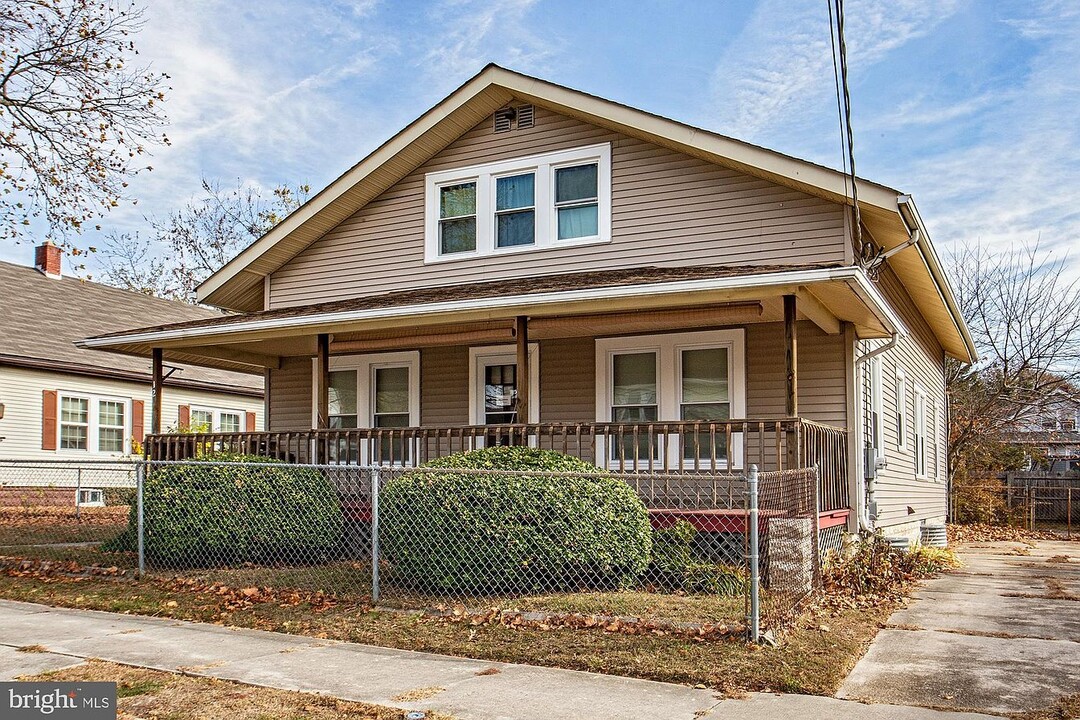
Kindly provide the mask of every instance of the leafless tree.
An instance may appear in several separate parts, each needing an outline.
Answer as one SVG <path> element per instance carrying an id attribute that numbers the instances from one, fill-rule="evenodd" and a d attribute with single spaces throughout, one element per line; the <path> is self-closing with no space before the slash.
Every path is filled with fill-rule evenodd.
<path id="1" fill-rule="evenodd" d="M 238 180 L 234 187 L 224 187 L 219 182 L 202 179 L 201 184 L 202 194 L 164 218 L 146 218 L 153 232 L 148 238 L 130 234 L 109 236 L 100 252 L 104 270 L 100 279 L 109 284 L 163 297 L 193 301 L 194 290 L 200 283 L 248 245 L 271 229 L 307 199 L 311 187 L 280 185 L 265 193 Z"/>
<path id="2" fill-rule="evenodd" d="M 154 244 L 144 239 L 137 233 L 110 233 L 105 239 L 98 255 L 104 269 L 98 279 L 107 284 L 142 293 L 146 295 L 171 299 L 182 299 L 183 295 L 176 281 L 174 271 L 162 258 Z"/>
<path id="3" fill-rule="evenodd" d="M 1037 421 L 1058 398 L 1058 392 L 1080 381 L 1080 282 L 1067 278 L 1067 257 L 1053 258 L 1036 244 L 1019 246 L 1002 253 L 993 253 L 984 246 L 975 243 L 962 245 L 952 258 L 952 278 L 960 305 L 981 358 L 972 366 L 950 361 L 947 372 L 950 412 L 950 473 L 974 458 L 987 456 L 986 444 L 998 442 L 1010 432 Z"/>
<path id="4" fill-rule="evenodd" d="M 166 76 L 132 64 L 138 55 L 133 39 L 142 26 L 142 10 L 132 3 L 109 0 L 0 0 L 0 237 L 18 242 L 34 218 L 43 218 L 52 234 L 62 239 L 120 203 L 129 177 L 147 167 L 142 159 L 150 144 L 169 141 L 157 132 L 166 119 L 162 110 Z"/>

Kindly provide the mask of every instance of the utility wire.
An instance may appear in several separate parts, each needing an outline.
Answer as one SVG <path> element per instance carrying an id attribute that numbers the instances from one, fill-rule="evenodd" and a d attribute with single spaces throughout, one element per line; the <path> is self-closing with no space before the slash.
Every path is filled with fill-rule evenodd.
<path id="1" fill-rule="evenodd" d="M 861 264 L 872 278 L 876 276 L 883 259 L 880 249 L 870 242 L 864 242 L 862 232 L 855 159 L 845 30 L 844 0 L 829 0 L 830 36 L 833 55 L 834 79 L 836 84 L 838 111 L 840 123 L 844 168 L 850 179 L 850 188 L 852 200 L 852 219 L 854 242 Z M 835 15 L 835 38 L 834 35 L 834 13 Z"/>

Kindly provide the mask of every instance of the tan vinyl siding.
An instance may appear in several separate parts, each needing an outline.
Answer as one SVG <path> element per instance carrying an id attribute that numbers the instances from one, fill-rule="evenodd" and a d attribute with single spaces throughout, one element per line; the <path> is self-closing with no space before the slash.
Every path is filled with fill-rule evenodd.
<path id="1" fill-rule="evenodd" d="M 828 336 L 812 323 L 802 320 L 798 324 L 798 388 L 799 416 L 838 427 L 845 427 L 847 418 L 844 360 L 844 340 L 842 335 Z M 750 417 L 765 418 L 780 418 L 786 414 L 786 380 L 784 327 L 782 323 L 766 323 L 747 326 L 747 412 Z"/>
<path id="2" fill-rule="evenodd" d="M 593 338 L 551 339 L 540 342 L 540 422 L 591 422 L 596 420 L 595 345 Z M 803 417 L 840 427 L 846 426 L 843 336 L 827 336 L 810 322 L 799 322 L 800 362 L 800 413 Z M 467 347 L 440 347 L 421 350 L 421 424 L 438 428 L 469 424 L 469 352 Z M 747 416 L 753 418 L 778 418 L 784 416 L 786 379 L 783 346 L 784 331 L 782 322 L 746 325 L 747 391 Z M 311 362 L 309 358 L 292 358 L 271 374 L 272 430 L 298 429 L 311 421 Z"/>
<path id="3" fill-rule="evenodd" d="M 595 420 L 595 348 L 591 338 L 574 338 L 544 341 L 540 343 L 540 422 L 591 422 Z"/>
<path id="4" fill-rule="evenodd" d="M 878 285 L 888 301 L 900 315 L 910 332 L 909 336 L 901 338 L 896 347 L 881 356 L 882 380 L 882 414 L 884 449 L 887 467 L 880 471 L 876 483 L 876 498 L 879 509 L 878 525 L 884 527 L 930 519 L 939 519 L 946 514 L 946 475 L 947 431 L 945 419 L 944 352 L 892 269 L 885 267 Z M 917 478 L 914 445 L 916 384 L 925 391 L 927 400 L 926 479 Z M 902 368 L 907 380 L 906 396 L 902 401 L 907 429 L 906 446 L 898 448 L 898 434 L 896 382 L 898 368 Z M 861 354 L 882 341 L 862 342 Z M 864 381 L 869 368 L 863 363 Z"/>
<path id="5" fill-rule="evenodd" d="M 49 372 L 0 365 L 0 401 L 5 407 L 4 416 L 0 421 L 0 458 L 13 459 L 32 459 L 69 460 L 109 458 L 110 454 L 71 450 L 42 450 L 42 394 L 45 389 L 81 395 L 95 395 L 128 400 L 127 431 L 129 435 L 134 431 L 131 415 L 134 400 L 141 400 L 143 405 L 143 426 L 146 433 L 151 429 L 151 411 L 150 384 Z M 163 392 L 162 425 L 164 431 L 174 430 L 178 422 L 178 412 L 181 405 L 236 411 L 243 417 L 248 412 L 256 413 L 256 429 L 263 429 L 263 399 L 259 398 L 177 388 L 166 385 Z"/>
<path id="6" fill-rule="evenodd" d="M 421 353 L 421 424 L 428 426 L 460 426 L 469 424 L 469 384 L 468 347 L 440 347 L 423 349 Z"/>
<path id="7" fill-rule="evenodd" d="M 494 135 L 487 119 L 317 241 L 271 276 L 270 307 L 278 308 L 428 286 L 500 279 L 558 272 L 643 266 L 772 264 L 845 261 L 844 216 L 838 205 L 661 147 L 537 108 L 536 127 Z M 424 175 L 431 172 L 600 143 L 612 144 L 612 242 L 424 265 Z"/>
<path id="8" fill-rule="evenodd" d="M 303 357 L 283 358 L 281 367 L 270 371 L 269 395 L 270 415 L 269 431 L 287 431 L 308 430 L 312 429 L 312 389 L 313 367 L 311 358 Z"/>

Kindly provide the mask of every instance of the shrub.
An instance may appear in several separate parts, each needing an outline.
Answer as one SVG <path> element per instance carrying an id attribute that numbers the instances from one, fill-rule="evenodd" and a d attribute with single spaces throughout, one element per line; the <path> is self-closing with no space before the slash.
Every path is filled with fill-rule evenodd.
<path id="1" fill-rule="evenodd" d="M 679 520 L 671 527 L 654 531 L 652 561 L 648 575 L 649 579 L 666 589 L 697 593 L 732 596 L 742 594 L 748 581 L 748 573 L 743 569 L 721 564 L 700 561 L 694 556 L 694 542 L 698 531 L 686 520 Z"/>
<path id="2" fill-rule="evenodd" d="M 172 567 L 185 567 L 255 562 L 316 562 L 335 554 L 342 532 L 343 519 L 339 501 L 332 483 L 315 469 L 291 466 L 266 457 L 219 453 L 188 463 L 152 468 L 144 482 L 144 548 L 148 561 Z M 133 549 L 138 507 L 132 505 L 129 532 L 104 549 Z M 222 465 L 226 463 L 256 463 L 260 465 Z"/>
<path id="3" fill-rule="evenodd" d="M 850 555 L 841 557 L 831 554 L 827 557 L 823 573 L 825 588 L 830 592 L 857 598 L 887 596 L 899 592 L 908 583 L 960 565 L 959 561 L 951 550 L 920 545 L 908 551 L 891 548 L 882 535 L 863 535 L 854 546 Z"/>
<path id="4" fill-rule="evenodd" d="M 410 471 L 389 481 L 381 495 L 381 522 L 383 545 L 394 580 L 422 590 L 460 593 L 519 592 L 567 588 L 582 582 L 593 587 L 630 584 L 648 565 L 651 541 L 648 513 L 634 491 L 625 483 L 586 461 L 555 452 L 522 447 L 494 447 L 453 455 L 430 462 L 425 470 Z M 461 473 L 459 469 L 493 471 L 485 473 Z M 575 473 L 567 476 L 544 475 L 551 472 Z M 519 475 L 500 471 L 537 471 Z"/>

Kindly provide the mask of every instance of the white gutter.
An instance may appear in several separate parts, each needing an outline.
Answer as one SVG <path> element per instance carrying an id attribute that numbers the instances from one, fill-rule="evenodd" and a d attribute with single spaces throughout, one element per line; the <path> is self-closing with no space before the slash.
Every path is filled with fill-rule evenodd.
<path id="1" fill-rule="evenodd" d="M 152 331 L 75 341 L 77 346 L 87 348 L 104 348 L 135 343 L 150 343 L 192 339 L 206 339 L 238 333 L 307 328 L 311 326 L 396 319 L 426 315 L 437 315 L 602 300 L 671 295 L 708 291 L 719 291 L 801 285 L 830 281 L 853 282 L 861 298 L 878 316 L 888 330 L 894 332 L 903 328 L 903 324 L 859 267 L 829 268 L 632 285 L 616 286 L 437 302 L 395 307 L 374 308 L 265 319 L 239 319 L 235 322 L 207 327 L 194 327 Z"/>

